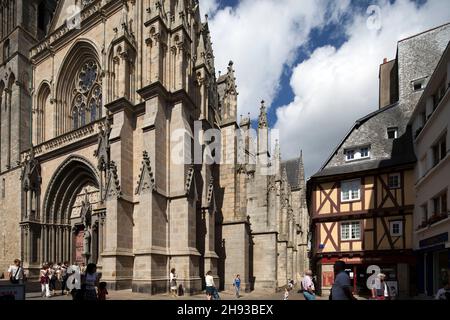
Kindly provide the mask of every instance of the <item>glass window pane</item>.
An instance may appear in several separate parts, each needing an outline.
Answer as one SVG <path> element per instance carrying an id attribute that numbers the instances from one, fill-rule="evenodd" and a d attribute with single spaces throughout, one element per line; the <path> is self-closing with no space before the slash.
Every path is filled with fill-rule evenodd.
<path id="1" fill-rule="evenodd" d="M 348 240 L 349 238 L 349 227 L 350 227 L 348 223 L 343 223 L 341 226 L 341 238 L 344 240 Z"/>
<path id="2" fill-rule="evenodd" d="M 84 126 L 86 123 L 86 112 L 84 104 L 83 103 L 80 109 L 80 126 Z"/>
<path id="3" fill-rule="evenodd" d="M 90 106 L 91 118 L 91 122 L 93 122 L 97 120 L 97 105 L 95 100 L 93 99 L 92 98 L 89 108 Z"/>
<path id="4" fill-rule="evenodd" d="M 76 129 L 78 128 L 78 109 L 76 108 L 74 108 L 72 113 L 73 121 L 73 128 Z"/>

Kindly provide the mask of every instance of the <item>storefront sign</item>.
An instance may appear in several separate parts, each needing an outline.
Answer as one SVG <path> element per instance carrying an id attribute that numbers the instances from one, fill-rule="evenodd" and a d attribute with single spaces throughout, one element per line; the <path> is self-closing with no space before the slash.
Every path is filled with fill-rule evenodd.
<path id="1" fill-rule="evenodd" d="M 433 246 L 441 244 L 443 244 L 448 241 L 449 237 L 448 238 L 448 233 L 444 233 L 439 235 L 422 240 L 419 243 L 420 248 L 430 247 Z"/>
<path id="2" fill-rule="evenodd" d="M 25 300 L 25 285 L 15 285 L 10 284 L 6 285 L 0 285 L 0 300 Z"/>
<path id="3" fill-rule="evenodd" d="M 344 258 L 340 260 L 344 261 L 347 264 L 361 264 L 362 262 L 361 258 Z"/>

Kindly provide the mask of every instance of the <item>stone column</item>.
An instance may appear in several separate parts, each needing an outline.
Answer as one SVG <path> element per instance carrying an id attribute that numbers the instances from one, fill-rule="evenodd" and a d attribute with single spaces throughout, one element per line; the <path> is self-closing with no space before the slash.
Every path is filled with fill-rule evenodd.
<path id="1" fill-rule="evenodd" d="M 105 248 L 102 254 L 102 271 L 104 280 L 107 282 L 111 289 L 118 290 L 131 288 L 133 273 L 134 254 L 133 251 L 133 202 L 134 182 L 132 169 L 133 159 L 133 105 L 126 99 L 121 98 L 105 106 L 113 115 L 114 120 L 110 136 L 110 151 L 112 160 L 108 174 L 106 196 L 106 209 L 107 213 L 106 220 Z"/>

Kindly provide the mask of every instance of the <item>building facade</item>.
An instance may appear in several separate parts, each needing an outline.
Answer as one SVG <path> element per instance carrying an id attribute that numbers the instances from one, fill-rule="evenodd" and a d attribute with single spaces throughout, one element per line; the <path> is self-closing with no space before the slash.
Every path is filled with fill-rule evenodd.
<path id="1" fill-rule="evenodd" d="M 450 243 L 449 239 L 450 225 L 450 213 L 448 205 L 450 201 L 449 191 L 450 187 L 450 154 L 449 150 L 450 132 L 450 104 L 449 97 L 450 77 L 450 47 L 448 46 L 427 85 L 411 118 L 410 122 L 414 135 L 414 146 L 418 161 L 415 170 L 415 182 L 416 194 L 414 214 L 414 248 L 418 257 L 417 268 L 418 294 L 433 295 L 449 281 L 450 263 Z"/>
<path id="2" fill-rule="evenodd" d="M 147 1 L 75 0 L 54 1 L 2 1 L 3 38 L 4 56 L 0 71 L 4 76 L 0 84 L 2 101 L 0 229 L 0 266 L 3 270 L 18 256 L 32 276 L 36 276 L 42 262 L 96 262 L 105 280 L 112 289 L 130 288 L 139 292 L 161 293 L 167 290 L 169 270 L 174 266 L 187 293 L 198 293 L 204 285 L 204 274 L 210 269 L 223 289 L 230 287 L 235 274 L 240 274 L 245 290 L 262 288 L 275 289 L 303 272 L 306 266 L 308 223 L 302 160 L 297 160 L 298 168 L 293 171 L 289 163 L 282 163 L 278 146 L 271 152 L 265 106 L 261 107 L 256 142 L 244 133 L 252 131 L 249 118 L 237 123 L 237 95 L 233 65 L 229 65 L 227 73 L 217 79 L 208 23 L 201 21 L 198 0 Z M 221 134 L 215 140 L 208 136 L 212 129 Z M 222 161 L 207 161 L 220 153 Z M 208 152 L 220 141 L 218 151 Z M 241 139 L 236 130 L 243 133 Z"/>
<path id="3" fill-rule="evenodd" d="M 334 280 L 333 265 L 336 260 L 344 260 L 347 264 L 349 273 L 354 285 L 354 291 L 360 294 L 369 294 L 368 284 L 380 272 L 386 273 L 389 285 L 401 296 L 408 296 L 415 293 L 416 272 L 413 245 L 415 190 L 414 186 L 415 182 L 414 170 L 416 161 L 413 145 L 413 135 L 408 122 L 414 109 L 450 38 L 450 26 L 448 24 L 398 42 L 397 58 L 392 61 L 385 60 L 380 69 L 380 104 L 378 110 L 357 121 L 320 170 L 308 182 L 309 209 L 312 222 L 313 242 L 313 262 L 316 266 L 322 293 L 328 293 Z"/>

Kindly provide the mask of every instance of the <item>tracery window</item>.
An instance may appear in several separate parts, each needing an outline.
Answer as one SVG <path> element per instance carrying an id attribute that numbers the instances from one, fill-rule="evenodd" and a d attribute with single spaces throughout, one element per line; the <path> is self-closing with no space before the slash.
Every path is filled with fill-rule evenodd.
<path id="1" fill-rule="evenodd" d="M 100 81 L 99 67 L 94 60 L 90 60 L 84 64 L 78 74 L 77 85 L 75 89 L 73 102 L 72 103 L 72 119 L 73 129 L 77 129 L 91 122 L 94 122 L 102 117 L 102 89 Z"/>

